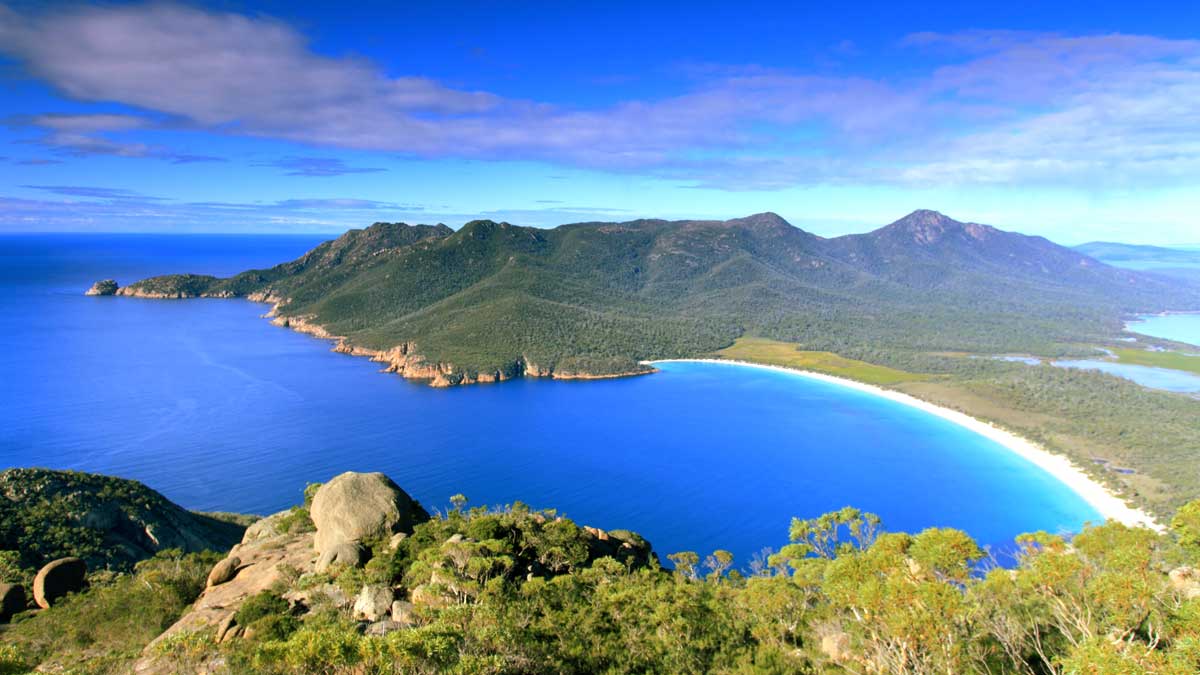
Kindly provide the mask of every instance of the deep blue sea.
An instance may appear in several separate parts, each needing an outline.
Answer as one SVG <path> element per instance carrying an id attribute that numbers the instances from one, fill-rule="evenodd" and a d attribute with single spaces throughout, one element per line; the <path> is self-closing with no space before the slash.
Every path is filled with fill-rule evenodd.
<path id="1" fill-rule="evenodd" d="M 552 507 L 584 524 L 640 531 L 662 552 L 732 550 L 744 566 L 760 549 L 784 545 L 791 516 L 810 517 L 848 504 L 879 513 L 891 530 L 944 526 L 962 527 L 986 544 L 1003 545 L 1021 531 L 1073 531 L 1099 515 L 1046 473 L 987 440 L 931 415 L 864 393 L 791 375 L 730 365 L 669 364 L 658 375 L 592 382 L 530 380 L 438 390 L 379 373 L 377 363 L 331 352 L 329 343 L 271 325 L 260 317 L 268 307 L 239 300 L 164 301 L 83 296 L 92 281 L 114 276 L 122 285 L 152 274 L 171 272 L 227 274 L 296 257 L 319 241 L 313 237 L 84 235 L 0 235 L 0 466 L 44 466 L 101 472 L 138 479 L 192 509 L 269 513 L 299 502 L 304 485 L 347 470 L 384 471 L 429 508 L 447 508 L 450 495 L 463 492 L 475 505 L 523 501 L 536 507 Z"/>

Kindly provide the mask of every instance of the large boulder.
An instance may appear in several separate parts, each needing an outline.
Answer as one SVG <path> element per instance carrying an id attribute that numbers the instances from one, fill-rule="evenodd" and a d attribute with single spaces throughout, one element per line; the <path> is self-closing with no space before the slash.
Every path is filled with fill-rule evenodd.
<path id="1" fill-rule="evenodd" d="M 34 579 L 33 590 L 34 599 L 37 605 L 43 608 L 48 608 L 57 600 L 70 593 L 80 592 L 86 584 L 87 565 L 81 558 L 73 557 L 55 560 L 41 568 Z"/>
<path id="2" fill-rule="evenodd" d="M 216 564 L 211 570 L 206 581 L 206 588 L 210 588 L 227 582 L 233 579 L 236 575 L 241 564 L 240 558 L 236 556 L 229 556 Z"/>
<path id="3" fill-rule="evenodd" d="M 25 610 L 27 603 L 27 598 L 25 590 L 23 586 L 18 584 L 0 584 L 0 623 L 6 622 L 14 615 Z"/>
<path id="4" fill-rule="evenodd" d="M 384 474 L 345 472 L 322 485 L 313 498 L 310 510 L 311 518 L 317 529 L 313 545 L 319 554 L 339 544 L 357 542 L 372 538 L 388 538 L 396 532 L 410 533 L 415 525 L 428 519 L 426 511 Z"/>

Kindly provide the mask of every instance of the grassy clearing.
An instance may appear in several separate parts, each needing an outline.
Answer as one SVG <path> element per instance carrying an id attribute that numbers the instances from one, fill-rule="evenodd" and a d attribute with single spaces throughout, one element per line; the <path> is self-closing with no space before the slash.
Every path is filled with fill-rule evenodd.
<path id="1" fill-rule="evenodd" d="M 720 357 L 766 364 L 783 366 L 825 373 L 872 384 L 889 385 L 901 382 L 927 380 L 929 376 L 842 357 L 832 352 L 799 350 L 796 344 L 754 337 L 743 337 L 736 340 L 734 344 L 717 352 Z"/>
<path id="2" fill-rule="evenodd" d="M 1112 350 L 1120 363 L 1164 368 L 1200 374 L 1200 356 L 1192 356 L 1176 351 L 1163 351 L 1159 352 L 1130 348 L 1117 348 Z"/>

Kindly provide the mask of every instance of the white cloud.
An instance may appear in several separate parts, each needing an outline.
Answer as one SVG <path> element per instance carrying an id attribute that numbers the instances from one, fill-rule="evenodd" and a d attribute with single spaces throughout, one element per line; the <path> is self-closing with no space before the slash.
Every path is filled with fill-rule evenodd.
<path id="1" fill-rule="evenodd" d="M 0 50 L 18 58 L 29 71 L 79 101 L 123 104 L 143 113 L 35 116 L 26 121 L 46 131 L 40 142 L 75 153 L 196 160 L 128 137 L 165 125 L 225 134 L 260 136 L 325 147 L 412 154 L 417 156 L 533 160 L 662 176 L 721 189 L 772 189 L 813 183 L 1126 185 L 1195 182 L 1200 162 L 1200 41 L 1129 35 L 1070 36 L 1006 31 L 913 34 L 902 46 L 930 52 L 942 65 L 901 79 L 823 77 L 758 67 L 714 67 L 693 72 L 689 92 L 592 109 L 577 109 L 450 87 L 423 77 L 392 77 L 368 60 L 317 54 L 298 31 L 279 21 L 172 5 L 82 7 L 25 16 L 0 7 Z M 332 159 L 324 175 L 360 171 Z"/>

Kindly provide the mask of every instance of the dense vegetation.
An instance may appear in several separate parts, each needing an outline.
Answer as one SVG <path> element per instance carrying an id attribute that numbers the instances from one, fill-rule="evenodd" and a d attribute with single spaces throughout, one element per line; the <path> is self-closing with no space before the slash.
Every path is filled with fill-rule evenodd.
<path id="1" fill-rule="evenodd" d="M 215 516 L 188 512 L 139 482 L 83 472 L 17 468 L 0 471 L 0 581 L 30 581 L 35 569 L 55 558 L 73 556 L 83 558 L 92 570 L 109 569 L 126 571 L 139 561 L 167 549 L 178 548 L 188 552 L 227 549 L 241 538 L 246 519 L 235 516 Z"/>
<path id="2" fill-rule="evenodd" d="M 92 574 L 88 592 L 71 596 L 36 615 L 18 616 L 13 625 L 0 634 L 0 675 L 23 673 L 36 666 L 43 672 L 92 673 L 124 673 L 146 645 L 174 622 L 202 591 L 208 571 L 221 555 L 212 553 L 184 554 L 177 549 L 161 551 L 154 557 L 137 564 L 131 573 L 116 574 L 105 572 Z"/>
<path id="3" fill-rule="evenodd" d="M 452 510 L 421 525 L 393 551 L 381 541 L 365 570 L 335 567 L 327 573 L 286 578 L 240 605 L 237 624 L 253 628 L 252 636 L 216 642 L 212 628 L 163 640 L 149 650 L 176 672 L 252 673 L 848 673 L 1191 674 L 1200 669 L 1200 576 L 1186 567 L 1200 561 L 1200 501 L 1181 509 L 1168 535 L 1113 524 L 1091 527 L 1069 541 L 1044 533 L 1024 534 L 1008 567 L 997 566 L 961 531 L 934 528 L 917 534 L 887 533 L 875 516 L 849 508 L 809 520 L 792 520 L 788 545 L 762 562 L 733 561 L 727 552 L 671 554 L 674 570 L 662 569 L 636 534 L 612 532 L 609 552 L 596 550 L 596 539 L 568 520 L 522 507 L 464 510 L 460 499 Z M 19 617 L 0 649 L 0 672 L 22 672 L 25 666 L 71 664 L 78 673 L 125 672 L 135 655 L 198 594 L 211 558 L 167 553 L 138 566 L 134 574 L 96 581 L 90 591 L 39 615 Z M 333 596 L 310 590 L 339 587 L 350 593 L 371 582 L 405 588 L 415 601 L 408 625 L 379 635 L 366 631 Z M 285 599 L 310 588 L 305 604 Z"/>
<path id="4" fill-rule="evenodd" d="M 1120 332 L 1120 317 L 1127 312 L 1200 307 L 1200 289 L 1114 268 L 1044 240 L 957 221 L 921 210 L 889 226 L 866 234 L 824 240 L 793 227 L 772 213 L 728 221 L 585 223 L 545 230 L 477 220 L 460 228 L 377 224 L 322 245 L 297 261 L 224 279 L 177 275 L 136 282 L 124 291 L 162 295 L 267 296 L 283 300 L 278 309 L 283 316 L 309 318 L 355 345 L 378 350 L 411 343 L 421 356 L 468 373 L 516 372 L 527 363 L 561 370 L 621 371 L 642 359 L 693 356 L 726 347 L 739 335 L 752 334 L 803 344 L 810 350 L 841 352 L 846 348 L 884 345 L 890 349 L 921 352 L 942 350 L 1059 352 L 1069 343 L 1094 340 Z"/>

